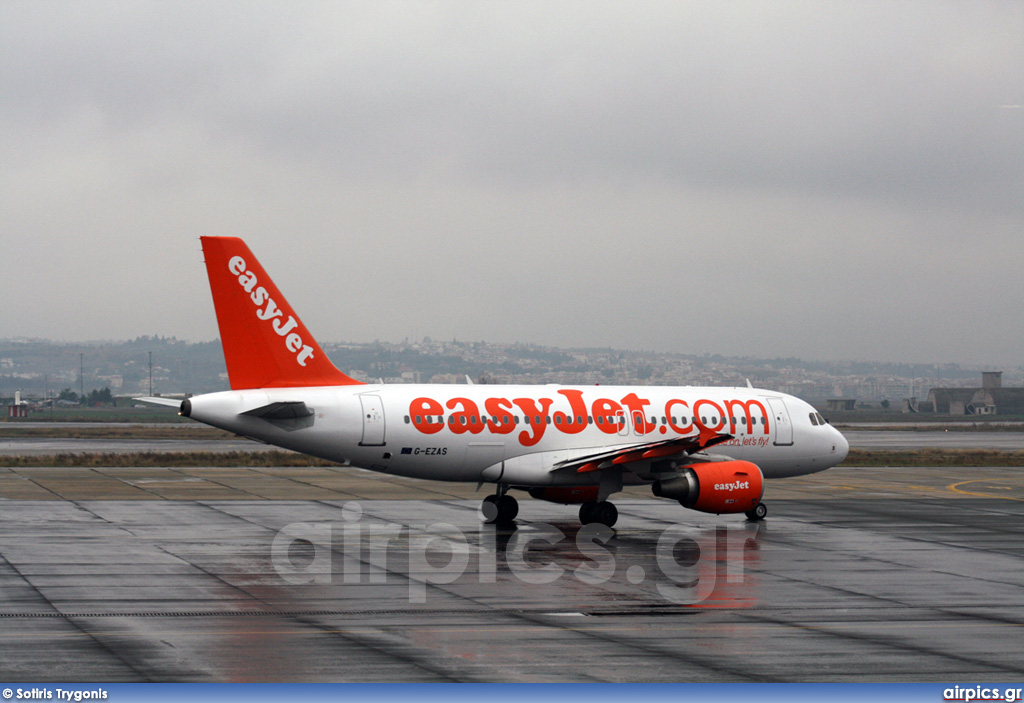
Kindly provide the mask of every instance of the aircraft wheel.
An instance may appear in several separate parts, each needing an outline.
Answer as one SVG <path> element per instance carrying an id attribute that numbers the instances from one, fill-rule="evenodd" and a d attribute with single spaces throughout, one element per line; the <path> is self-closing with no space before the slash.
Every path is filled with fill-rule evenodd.
<path id="1" fill-rule="evenodd" d="M 497 498 L 496 506 L 498 512 L 496 522 L 500 524 L 506 524 L 510 523 L 514 520 L 518 513 L 519 508 L 517 500 L 513 497 L 507 494 Z"/>
<path id="2" fill-rule="evenodd" d="M 603 501 L 596 504 L 593 513 L 593 522 L 601 523 L 611 528 L 616 523 L 618 515 L 617 509 L 614 504 L 608 501 Z"/>
<path id="3" fill-rule="evenodd" d="M 582 525 L 586 525 L 595 521 L 596 517 L 596 509 L 599 504 L 595 501 L 589 501 L 581 504 L 579 511 L 579 518 Z"/>
<path id="4" fill-rule="evenodd" d="M 763 503 L 759 503 L 753 508 L 745 513 L 746 517 L 751 520 L 755 520 L 759 521 L 764 519 L 767 514 L 767 506 Z"/>
<path id="5" fill-rule="evenodd" d="M 498 521 L 500 514 L 498 503 L 500 497 L 492 494 L 483 499 L 480 508 L 480 516 L 484 523 L 488 524 L 492 524 Z"/>

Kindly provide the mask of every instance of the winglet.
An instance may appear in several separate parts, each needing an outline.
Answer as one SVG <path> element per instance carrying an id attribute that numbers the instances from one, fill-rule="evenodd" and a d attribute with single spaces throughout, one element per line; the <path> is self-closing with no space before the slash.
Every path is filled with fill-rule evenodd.
<path id="1" fill-rule="evenodd" d="M 359 384 L 336 368 L 301 321 L 242 239 L 231 237 L 201 237 L 203 250 L 231 387 L 233 390 L 272 387 L 297 387 Z"/>

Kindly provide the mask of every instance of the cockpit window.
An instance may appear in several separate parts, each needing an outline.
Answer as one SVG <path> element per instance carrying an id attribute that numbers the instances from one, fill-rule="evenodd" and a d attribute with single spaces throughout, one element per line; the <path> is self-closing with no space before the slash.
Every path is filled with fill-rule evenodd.
<path id="1" fill-rule="evenodd" d="M 817 413 L 810 413 L 809 416 L 812 425 L 817 426 L 819 423 L 817 417 Z"/>

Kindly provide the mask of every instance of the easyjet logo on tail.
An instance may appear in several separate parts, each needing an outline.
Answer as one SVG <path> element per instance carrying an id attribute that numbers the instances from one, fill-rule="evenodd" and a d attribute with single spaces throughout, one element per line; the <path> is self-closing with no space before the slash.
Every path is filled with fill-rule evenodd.
<path id="1" fill-rule="evenodd" d="M 242 257 L 237 255 L 228 260 L 228 268 L 231 273 L 237 276 L 239 285 L 245 290 L 256 309 L 257 318 L 271 324 L 276 334 L 283 338 L 282 342 L 288 351 L 296 354 L 295 359 L 300 366 L 305 367 L 307 360 L 313 358 L 314 348 L 304 343 L 301 335 L 293 330 L 298 327 L 298 322 L 291 314 L 284 321 L 284 314 L 264 286 L 260 286 L 256 275 L 248 269 L 246 262 Z"/>

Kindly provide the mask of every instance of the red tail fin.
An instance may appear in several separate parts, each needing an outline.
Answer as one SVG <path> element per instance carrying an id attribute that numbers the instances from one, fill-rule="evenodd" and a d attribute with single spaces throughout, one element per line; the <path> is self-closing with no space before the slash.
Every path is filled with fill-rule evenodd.
<path id="1" fill-rule="evenodd" d="M 299 387 L 355 384 L 359 383 L 338 370 L 328 358 L 243 241 L 233 237 L 201 237 L 202 245 L 231 386 L 233 390 L 270 387 Z"/>

